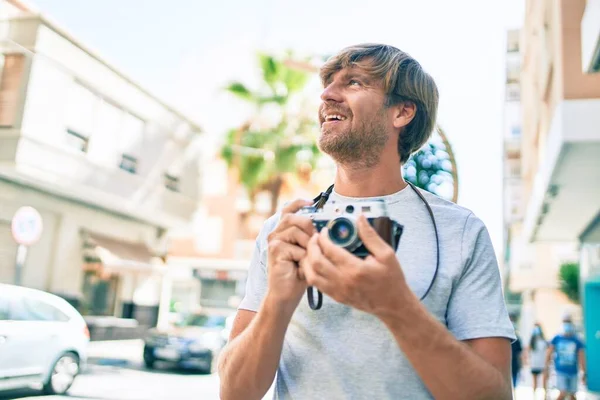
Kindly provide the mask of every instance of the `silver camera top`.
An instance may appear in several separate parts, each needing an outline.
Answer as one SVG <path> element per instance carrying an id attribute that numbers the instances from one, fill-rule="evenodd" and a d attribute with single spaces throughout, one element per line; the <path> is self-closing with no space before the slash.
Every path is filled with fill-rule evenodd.
<path id="1" fill-rule="evenodd" d="M 341 202 L 331 201 L 325 204 L 322 208 L 318 209 L 312 206 L 303 207 L 297 213 L 310 216 L 311 219 L 326 220 L 330 220 L 341 216 L 357 218 L 361 214 L 368 218 L 388 217 L 388 213 L 386 204 L 384 200 L 359 200 L 361 201 L 345 202 Z"/>

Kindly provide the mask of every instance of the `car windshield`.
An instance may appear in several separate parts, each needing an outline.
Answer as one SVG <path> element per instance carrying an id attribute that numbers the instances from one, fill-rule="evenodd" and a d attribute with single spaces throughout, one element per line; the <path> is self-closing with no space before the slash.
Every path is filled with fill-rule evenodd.
<path id="1" fill-rule="evenodd" d="M 226 318 L 222 316 L 211 316 L 195 314 L 187 316 L 181 321 L 176 326 L 183 327 L 198 327 L 215 328 L 219 327 L 224 328 L 225 326 Z"/>

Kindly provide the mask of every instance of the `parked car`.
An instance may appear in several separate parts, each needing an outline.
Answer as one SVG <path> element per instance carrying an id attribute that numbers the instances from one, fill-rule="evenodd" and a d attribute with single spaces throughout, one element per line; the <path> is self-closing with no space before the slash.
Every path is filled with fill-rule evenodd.
<path id="1" fill-rule="evenodd" d="M 203 313 L 193 313 L 185 316 L 172 326 L 164 330 L 156 329 L 150 330 L 146 336 L 143 357 L 146 367 L 151 369 L 155 367 L 156 361 L 165 361 L 186 368 L 194 368 L 209 373 L 214 371 L 219 353 L 227 342 L 233 320 L 233 316 Z"/>
<path id="2" fill-rule="evenodd" d="M 27 387 L 40 388 L 47 394 L 64 394 L 71 386 L 86 360 L 86 351 L 89 340 L 89 332 L 84 320 L 77 310 L 62 298 L 39 290 L 4 284 L 0 284 L 0 391 Z"/>

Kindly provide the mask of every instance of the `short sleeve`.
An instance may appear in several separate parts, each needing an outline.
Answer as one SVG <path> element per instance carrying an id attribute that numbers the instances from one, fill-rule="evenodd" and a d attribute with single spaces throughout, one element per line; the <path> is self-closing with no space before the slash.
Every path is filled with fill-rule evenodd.
<path id="1" fill-rule="evenodd" d="M 466 220 L 463 232 L 461 250 L 463 265 L 462 273 L 455 283 L 449 300 L 446 320 L 448 328 L 458 340 L 464 340 L 488 337 L 504 337 L 512 340 L 516 339 L 514 328 L 509 318 L 503 295 L 500 274 L 494 250 L 487 230 L 483 222 L 471 213 Z"/>
<path id="2" fill-rule="evenodd" d="M 585 349 L 585 344 L 581 339 L 577 338 L 577 345 L 578 350 Z"/>
<path id="3" fill-rule="evenodd" d="M 257 312 L 266 293 L 267 289 L 267 238 L 269 234 L 275 227 L 279 218 L 277 215 L 268 219 L 263 226 L 256 240 L 255 248 L 250 262 L 246 284 L 244 297 L 237 308 Z"/>
<path id="4" fill-rule="evenodd" d="M 559 336 L 555 336 L 555 338 L 554 336 L 550 343 L 552 347 L 553 345 L 555 348 L 559 340 Z"/>

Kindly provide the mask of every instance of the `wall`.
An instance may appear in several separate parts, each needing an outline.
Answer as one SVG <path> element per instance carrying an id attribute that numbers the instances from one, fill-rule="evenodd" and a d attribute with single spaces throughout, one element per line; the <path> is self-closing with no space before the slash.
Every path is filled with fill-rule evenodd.
<path id="1" fill-rule="evenodd" d="M 83 229 L 129 241 L 146 243 L 151 248 L 156 245 L 156 228 L 124 217 L 115 215 L 41 193 L 33 189 L 20 186 L 0 180 L 0 219 L 10 221 L 18 207 L 24 205 L 32 206 L 39 210 L 44 220 L 44 233 L 38 245 L 32 247 L 25 266 L 24 279 L 25 285 L 45 290 L 75 295 L 79 294 L 82 274 L 82 241 L 79 230 Z"/>
<path id="2" fill-rule="evenodd" d="M 582 64 L 582 55 L 581 24 L 586 4 L 586 0 L 561 0 L 562 24 L 561 29 L 563 44 L 562 48 L 563 58 L 564 99 L 577 99 L 600 98 L 600 73 L 590 74 L 584 72 Z"/>

